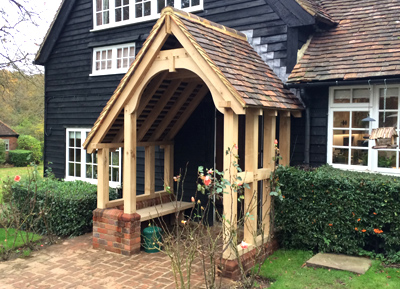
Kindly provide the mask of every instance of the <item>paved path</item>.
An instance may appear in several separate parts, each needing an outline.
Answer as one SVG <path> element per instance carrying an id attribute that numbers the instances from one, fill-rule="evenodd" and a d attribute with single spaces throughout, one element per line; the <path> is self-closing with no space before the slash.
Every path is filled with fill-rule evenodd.
<path id="1" fill-rule="evenodd" d="M 81 289 L 90 288 L 94 289 L 109 288 L 132 288 L 145 289 L 156 288 L 163 289 L 176 288 L 171 271 L 169 258 L 162 253 L 149 254 L 142 252 L 138 255 L 129 257 L 92 249 L 91 241 L 92 235 L 87 234 L 76 238 L 67 240 L 61 244 L 53 245 L 41 251 L 32 253 L 32 257 L 25 259 L 17 259 L 5 262 L 0 262 L 0 288 L 36 288 L 77 288 Z M 202 288 L 204 283 L 200 264 L 195 264 L 193 268 L 192 283 L 192 288 Z M 230 281 L 225 280 L 224 283 L 229 284 Z"/>

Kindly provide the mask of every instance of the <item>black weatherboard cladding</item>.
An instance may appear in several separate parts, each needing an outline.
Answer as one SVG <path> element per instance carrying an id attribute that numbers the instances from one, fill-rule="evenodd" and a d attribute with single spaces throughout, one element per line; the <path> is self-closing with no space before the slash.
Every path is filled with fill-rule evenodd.
<path id="1" fill-rule="evenodd" d="M 69 16 L 45 64 L 45 91 L 46 95 L 45 138 L 45 163 L 52 162 L 51 166 L 56 176 L 61 178 L 65 178 L 65 148 L 66 128 L 91 128 L 107 101 L 114 91 L 123 75 L 90 76 L 92 69 L 92 47 L 99 46 L 135 42 L 138 52 L 155 22 L 151 21 L 94 32 L 89 32 L 93 28 L 92 17 L 92 0 L 76 0 Z M 268 43 L 268 51 L 275 51 L 275 57 L 281 59 L 283 64 L 286 64 L 287 26 L 264 0 L 249 1 L 237 0 L 228 1 L 214 0 L 204 0 L 204 11 L 197 14 L 210 20 L 241 31 L 253 30 L 253 37 L 261 37 L 262 43 Z M 139 154 L 138 163 L 143 162 L 143 154 Z M 140 167 L 138 173 L 139 178 L 144 174 Z"/>

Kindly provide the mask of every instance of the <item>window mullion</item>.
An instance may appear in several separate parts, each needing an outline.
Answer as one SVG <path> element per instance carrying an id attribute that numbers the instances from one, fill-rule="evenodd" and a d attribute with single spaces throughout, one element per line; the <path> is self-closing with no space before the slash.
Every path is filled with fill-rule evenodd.
<path id="1" fill-rule="evenodd" d="M 181 0 L 175 0 L 174 3 L 174 7 L 178 9 L 181 9 Z"/>

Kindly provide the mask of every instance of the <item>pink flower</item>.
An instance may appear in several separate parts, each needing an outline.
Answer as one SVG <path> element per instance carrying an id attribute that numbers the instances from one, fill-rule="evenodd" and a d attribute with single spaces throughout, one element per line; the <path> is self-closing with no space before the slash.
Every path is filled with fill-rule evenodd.
<path id="1" fill-rule="evenodd" d="M 211 182 L 210 176 L 207 175 L 204 179 L 203 181 L 206 186 L 208 186 L 212 183 Z"/>
<path id="2" fill-rule="evenodd" d="M 19 182 L 21 179 L 22 178 L 18 175 L 16 175 L 14 179 L 14 181 Z"/>
<path id="3" fill-rule="evenodd" d="M 235 143 L 233 147 L 236 149 L 238 149 L 237 143 L 236 145 Z"/>
<path id="4" fill-rule="evenodd" d="M 277 145 L 278 144 L 278 140 L 276 139 L 275 138 L 274 144 Z"/>
<path id="5" fill-rule="evenodd" d="M 195 202 L 195 199 L 192 195 L 191 200 L 193 202 Z"/>
<path id="6" fill-rule="evenodd" d="M 211 169 L 209 169 L 207 173 L 211 175 L 213 174 L 213 170 Z"/>
<path id="7" fill-rule="evenodd" d="M 248 248 L 248 244 L 246 242 L 242 241 L 240 245 L 242 249 L 244 249 Z"/>

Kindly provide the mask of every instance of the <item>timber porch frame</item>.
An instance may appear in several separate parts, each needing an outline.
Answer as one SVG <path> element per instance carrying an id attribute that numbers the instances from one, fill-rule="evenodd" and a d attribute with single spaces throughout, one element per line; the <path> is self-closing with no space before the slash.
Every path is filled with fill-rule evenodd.
<path id="1" fill-rule="evenodd" d="M 239 133 L 239 115 L 245 115 L 245 172 L 238 174 L 250 188 L 245 190 L 244 202 L 253 218 L 246 218 L 244 229 L 244 240 L 250 244 L 249 249 L 239 251 L 244 254 L 268 238 L 261 236 L 254 240 L 257 224 L 257 185 L 260 180 L 265 188 L 271 172 L 274 168 L 274 141 L 276 137 L 276 120 L 279 116 L 280 151 L 282 158 L 281 164 L 290 165 L 290 116 L 300 117 L 303 108 L 299 100 L 289 91 L 283 88 L 282 82 L 261 59 L 248 43 L 245 35 L 237 31 L 170 7 L 165 8 L 128 72 L 123 79 L 96 122 L 84 144 L 85 148 L 89 154 L 97 150 L 98 158 L 98 209 L 114 208 L 123 204 L 125 215 L 132 215 L 138 213 L 137 202 L 149 198 L 153 198 L 164 192 L 155 192 L 155 146 L 160 146 L 164 151 L 164 185 L 172 188 L 174 172 L 174 138 L 204 97 L 210 93 L 216 108 L 224 115 L 224 133 L 223 137 L 224 149 L 238 143 Z M 123 147 L 123 199 L 113 201 L 109 201 L 109 151 Z M 136 184 L 136 152 L 138 146 L 145 146 L 145 194 L 137 197 Z M 227 188 L 223 198 L 224 214 L 233 227 L 237 227 L 237 195 Z M 263 218 L 264 232 L 269 232 L 269 216 L 270 198 L 268 190 L 263 188 Z M 263 167 L 259 169 L 258 158 L 259 128 L 260 115 L 263 122 Z M 223 170 L 232 176 L 237 174 L 229 156 L 224 154 Z M 231 250 L 226 250 L 223 257 L 228 260 L 234 258 Z M 229 242 L 229 238 L 225 237 L 225 243 Z"/>

